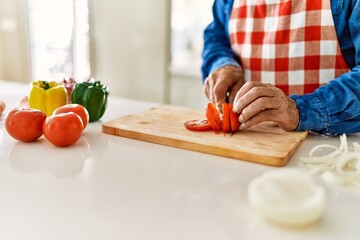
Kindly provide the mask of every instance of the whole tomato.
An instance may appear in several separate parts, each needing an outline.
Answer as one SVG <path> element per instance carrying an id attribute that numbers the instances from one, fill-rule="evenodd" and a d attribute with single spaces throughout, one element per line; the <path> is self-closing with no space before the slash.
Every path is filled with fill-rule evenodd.
<path id="1" fill-rule="evenodd" d="M 11 110 L 6 114 L 5 119 L 5 127 L 10 136 L 19 141 L 28 142 L 33 141 L 39 138 L 43 133 L 42 127 L 46 117 L 45 113 L 39 110 L 29 109 L 16 108 Z"/>
<path id="2" fill-rule="evenodd" d="M 83 131 L 83 123 L 79 115 L 73 112 L 69 112 L 67 113 L 61 113 L 52 115 L 47 117 L 43 124 L 43 129 L 44 135 L 48 141 L 57 146 L 62 147 L 70 146 L 71 145 L 78 141 Z"/>
<path id="3" fill-rule="evenodd" d="M 66 104 L 56 109 L 53 114 L 65 113 L 69 112 L 73 112 L 77 114 L 81 117 L 83 124 L 83 129 L 85 129 L 88 124 L 89 120 L 89 115 L 87 109 L 83 106 L 79 104 Z"/>
<path id="4" fill-rule="evenodd" d="M 6 106 L 4 102 L 0 100 L 0 116 L 1 116 L 3 111 L 5 110 Z"/>

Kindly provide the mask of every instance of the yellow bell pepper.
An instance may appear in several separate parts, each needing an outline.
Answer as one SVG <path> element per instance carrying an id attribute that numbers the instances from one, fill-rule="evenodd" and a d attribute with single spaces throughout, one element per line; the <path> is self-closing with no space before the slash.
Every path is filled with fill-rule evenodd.
<path id="1" fill-rule="evenodd" d="M 52 81 L 48 82 L 46 81 L 41 80 L 32 82 L 32 87 L 29 96 L 29 104 L 30 108 L 35 109 L 41 110 L 48 116 L 52 115 L 53 111 L 57 108 L 66 104 L 67 104 L 67 92 L 63 84 Z"/>

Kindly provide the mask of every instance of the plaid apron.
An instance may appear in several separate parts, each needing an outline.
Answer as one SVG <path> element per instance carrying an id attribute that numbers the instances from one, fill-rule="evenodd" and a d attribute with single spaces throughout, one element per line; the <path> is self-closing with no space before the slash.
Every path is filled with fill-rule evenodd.
<path id="1" fill-rule="evenodd" d="M 350 71 L 342 55 L 338 41 L 331 11 L 330 0 L 234 0 L 233 8 L 229 23 L 229 32 L 232 49 L 239 57 L 243 68 L 246 81 L 256 81 L 272 84 L 281 89 L 287 94 L 304 94 L 313 92 L 317 88 L 344 73 Z"/>

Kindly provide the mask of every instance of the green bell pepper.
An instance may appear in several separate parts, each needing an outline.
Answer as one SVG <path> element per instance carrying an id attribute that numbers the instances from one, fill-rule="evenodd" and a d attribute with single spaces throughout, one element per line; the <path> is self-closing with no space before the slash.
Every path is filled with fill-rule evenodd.
<path id="1" fill-rule="evenodd" d="M 89 114 L 89 122 L 96 121 L 102 117 L 106 109 L 107 105 L 107 101 L 109 93 L 109 89 L 106 85 L 102 85 L 100 81 L 93 82 L 83 82 L 75 84 L 71 95 L 72 103 L 82 104 L 87 110 Z"/>

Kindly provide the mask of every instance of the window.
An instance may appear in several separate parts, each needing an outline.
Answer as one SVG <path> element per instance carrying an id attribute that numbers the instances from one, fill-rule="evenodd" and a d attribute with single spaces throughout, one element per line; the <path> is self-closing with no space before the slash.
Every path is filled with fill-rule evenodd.
<path id="1" fill-rule="evenodd" d="M 173 73 L 196 75 L 200 75 L 200 68 L 202 60 L 201 56 L 203 45 L 203 32 L 205 28 L 212 20 L 212 7 L 213 1 L 205 0 L 173 0 L 172 3 L 171 32 L 172 37 L 171 38 L 171 66 Z"/>
<path id="2" fill-rule="evenodd" d="M 29 25 L 31 50 L 32 74 L 33 80 L 66 76 L 73 77 L 76 79 L 87 79 L 90 75 L 89 52 L 89 19 L 87 0 L 28 0 L 29 16 Z"/>

